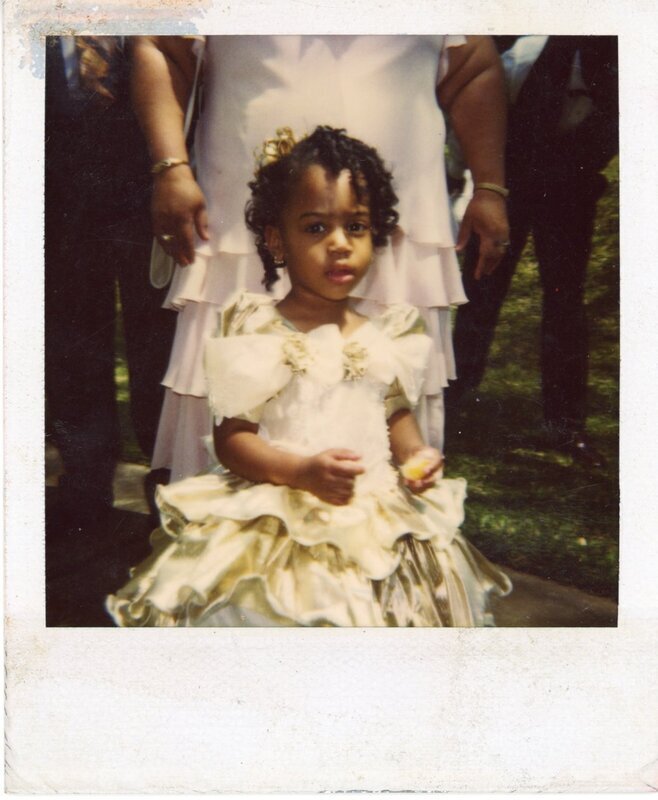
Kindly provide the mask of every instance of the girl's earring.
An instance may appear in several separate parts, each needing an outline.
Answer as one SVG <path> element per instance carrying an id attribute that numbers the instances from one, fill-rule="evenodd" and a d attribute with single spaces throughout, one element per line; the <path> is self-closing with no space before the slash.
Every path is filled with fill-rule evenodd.
<path id="1" fill-rule="evenodd" d="M 275 266 L 280 267 L 284 266 L 286 261 L 282 258 L 273 255 L 273 259 Z"/>

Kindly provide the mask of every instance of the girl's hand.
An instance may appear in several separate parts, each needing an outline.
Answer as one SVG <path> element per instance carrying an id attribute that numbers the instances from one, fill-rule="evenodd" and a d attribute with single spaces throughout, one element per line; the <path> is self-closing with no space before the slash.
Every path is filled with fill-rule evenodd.
<path id="1" fill-rule="evenodd" d="M 440 452 L 434 448 L 424 447 L 419 449 L 401 465 L 400 469 L 406 488 L 415 493 L 420 493 L 434 484 L 437 477 L 441 477 L 444 460 Z"/>
<path id="2" fill-rule="evenodd" d="M 173 257 L 178 264 L 185 267 L 194 261 L 195 233 L 203 240 L 208 240 L 208 224 L 205 198 L 190 169 L 186 164 L 169 168 L 155 176 L 151 206 L 154 231 L 166 253 Z M 169 239 L 162 239 L 163 235 L 173 237 Z"/>
<path id="3" fill-rule="evenodd" d="M 349 503 L 353 494 L 355 478 L 365 471 L 360 462 L 360 456 L 352 451 L 344 449 L 330 449 L 313 456 L 303 459 L 299 467 L 297 479 L 293 488 L 299 488 L 311 492 L 323 501 L 336 505 L 344 505 Z"/>

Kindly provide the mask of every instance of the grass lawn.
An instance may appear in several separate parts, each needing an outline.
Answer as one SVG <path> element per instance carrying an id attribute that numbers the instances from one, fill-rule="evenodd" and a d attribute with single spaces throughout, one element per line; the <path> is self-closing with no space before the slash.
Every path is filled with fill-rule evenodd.
<path id="1" fill-rule="evenodd" d="M 587 303 L 590 325 L 589 433 L 608 460 L 608 467 L 594 472 L 571 464 L 570 458 L 542 449 L 539 356 L 541 294 L 530 242 L 518 269 L 500 319 L 486 377 L 475 400 L 450 419 L 446 434 L 449 475 L 464 475 L 470 484 L 464 533 L 492 559 L 504 565 L 610 597 L 616 597 L 618 568 L 618 426 L 619 330 L 618 167 L 615 159 L 607 168 L 608 190 L 599 202 L 593 252 L 588 273 Z M 128 408 L 128 384 L 121 332 L 117 332 L 117 384 L 125 460 L 146 463 L 133 437 Z"/>

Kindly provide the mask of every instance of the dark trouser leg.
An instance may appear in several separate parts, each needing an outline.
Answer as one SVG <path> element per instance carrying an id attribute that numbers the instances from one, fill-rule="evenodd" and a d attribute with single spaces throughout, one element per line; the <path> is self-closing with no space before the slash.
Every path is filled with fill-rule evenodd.
<path id="1" fill-rule="evenodd" d="M 55 194 L 47 195 L 45 269 L 46 395 L 54 438 L 63 460 L 66 474 L 63 482 L 71 507 L 80 506 L 80 513 L 112 503 L 112 478 L 118 452 L 118 425 L 115 402 L 113 343 L 115 314 L 114 273 L 104 254 L 104 243 L 99 240 L 95 223 L 89 216 L 79 212 L 80 201 L 69 196 L 65 203 Z"/>
<path id="2" fill-rule="evenodd" d="M 511 246 L 494 273 L 475 281 L 474 273 L 477 263 L 478 244 L 473 238 L 469 243 L 464 257 L 463 272 L 463 283 L 469 302 L 458 309 L 453 334 L 457 378 L 448 391 L 448 399 L 460 396 L 465 391 L 479 386 L 485 372 L 487 359 L 501 307 L 526 241 L 528 233 L 527 214 L 520 208 L 510 205 L 510 236 Z"/>
<path id="3" fill-rule="evenodd" d="M 118 267 L 126 351 L 129 372 L 131 417 L 138 444 L 146 457 L 151 458 L 164 394 L 164 390 L 160 383 L 165 373 L 173 339 L 176 317 L 176 313 L 161 308 L 167 290 L 156 290 L 149 284 L 149 263 L 152 237 L 150 231 L 150 220 L 146 214 L 126 221 L 120 228 L 118 237 L 122 244 L 121 251 L 118 255 Z"/>
<path id="4" fill-rule="evenodd" d="M 584 302 L 584 290 L 587 265 L 590 253 L 597 197 L 590 183 L 586 186 L 571 185 L 567 191 L 551 194 L 545 203 L 543 213 L 538 214 L 534 229 L 535 243 L 543 291 L 543 309 L 541 343 L 542 394 L 545 422 L 554 431 L 582 431 L 585 425 L 588 361 L 587 323 Z"/>

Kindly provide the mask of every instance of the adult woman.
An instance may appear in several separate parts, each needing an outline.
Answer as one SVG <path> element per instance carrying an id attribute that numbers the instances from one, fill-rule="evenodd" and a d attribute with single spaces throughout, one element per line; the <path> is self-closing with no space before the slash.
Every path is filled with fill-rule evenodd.
<path id="1" fill-rule="evenodd" d="M 207 39 L 204 60 L 204 104 L 195 139 L 198 184 L 189 166 L 183 131 L 183 115 L 194 73 L 196 42 L 176 37 L 141 37 L 134 46 L 134 101 L 154 162 L 162 167 L 154 178 L 153 229 L 178 263 L 167 302 L 181 310 L 166 382 L 167 389 L 153 467 L 170 467 L 174 478 L 184 477 L 207 466 L 200 439 L 211 430 L 201 363 L 201 341 L 214 329 L 216 309 L 236 287 L 258 290 L 261 278 L 260 261 L 242 220 L 248 181 L 254 168 L 253 153 L 278 128 L 290 126 L 298 137 L 320 124 L 346 128 L 351 135 L 371 142 L 396 172 L 401 228 L 387 248 L 377 254 L 377 265 L 357 295 L 369 304 L 407 301 L 421 307 L 436 347 L 424 393 L 430 398 L 421 411 L 421 422 L 432 444 L 442 446 L 442 389 L 453 372 L 448 306 L 464 301 L 450 227 L 443 169 L 443 119 L 434 94 L 449 114 L 476 182 L 489 186 L 477 191 L 466 215 L 458 246 L 464 245 L 472 230 L 481 238 L 479 274 L 491 272 L 502 255 L 508 234 L 503 196 L 492 187 L 503 187 L 504 96 L 501 70 L 494 46 L 487 37 L 399 36 L 226 36 Z"/>

